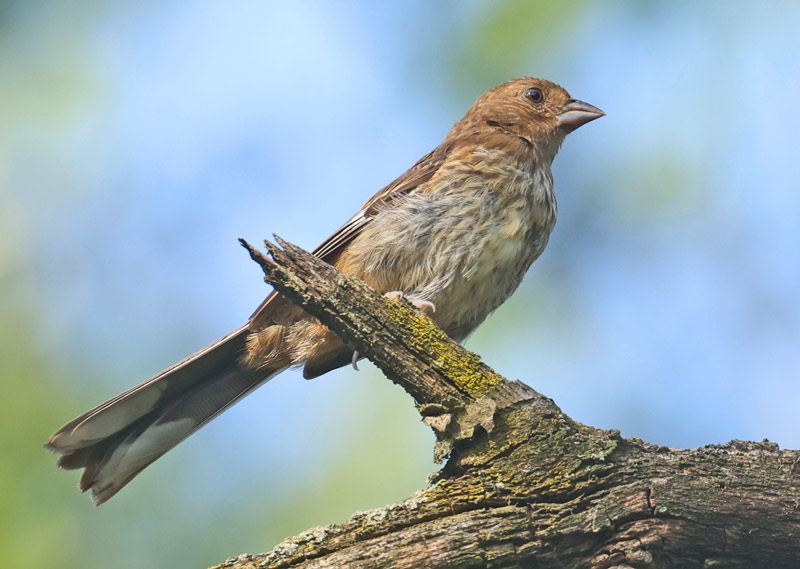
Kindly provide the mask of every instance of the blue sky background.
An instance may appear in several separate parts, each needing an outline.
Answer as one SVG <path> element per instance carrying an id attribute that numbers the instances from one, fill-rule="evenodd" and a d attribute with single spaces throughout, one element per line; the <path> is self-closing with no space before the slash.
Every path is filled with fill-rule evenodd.
<path id="1" fill-rule="evenodd" d="M 111 502 L 97 510 L 75 490 L 76 473 L 58 472 L 40 444 L 66 420 L 151 375 L 243 322 L 267 292 L 258 268 L 235 242 L 240 235 L 254 243 L 275 233 L 310 250 L 331 233 L 374 193 L 435 146 L 481 91 L 517 75 L 546 76 L 609 114 L 569 136 L 553 166 L 561 215 L 550 244 L 517 293 L 467 343 L 492 366 L 550 396 L 577 421 L 682 448 L 764 436 L 786 447 L 800 448 L 800 398 L 800 224 L 798 4 L 794 2 L 385 2 L 120 2 L 8 2 L 0 5 L 0 309 L 0 372 L 7 393 L 0 404 L 0 439 L 9 451 L 0 474 L 0 552 L 23 566 L 208 566 L 236 553 L 262 551 L 307 527 L 344 520 L 350 513 L 405 498 L 431 473 L 433 436 L 420 422 L 409 398 L 368 364 L 358 373 L 346 368 L 309 382 L 290 372 L 273 381 L 152 466 Z"/>

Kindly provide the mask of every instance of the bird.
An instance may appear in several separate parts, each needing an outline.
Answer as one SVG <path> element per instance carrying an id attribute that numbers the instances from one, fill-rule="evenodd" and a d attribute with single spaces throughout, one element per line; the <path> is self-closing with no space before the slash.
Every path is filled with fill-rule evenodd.
<path id="1" fill-rule="evenodd" d="M 461 342 L 515 291 L 531 264 L 543 253 L 556 221 L 557 209 L 551 165 L 567 133 L 606 114 L 597 107 L 572 97 L 563 87 L 544 79 L 520 76 L 484 92 L 453 126 L 440 144 L 366 202 L 357 213 L 312 252 L 316 257 L 361 280 L 392 299 L 404 295 L 413 305 L 427 313 L 454 341 Z M 83 469 L 78 485 L 98 506 L 116 494 L 147 466 L 243 397 L 289 367 L 302 367 L 304 377 L 310 379 L 351 363 L 354 367 L 359 354 L 314 318 L 273 290 L 245 324 L 151 378 L 70 421 L 50 437 L 44 448 L 60 455 L 56 465 L 63 469 Z"/>

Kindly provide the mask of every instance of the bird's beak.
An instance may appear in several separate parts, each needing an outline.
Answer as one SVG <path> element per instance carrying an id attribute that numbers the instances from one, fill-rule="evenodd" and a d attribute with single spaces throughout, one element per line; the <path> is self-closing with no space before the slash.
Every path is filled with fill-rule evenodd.
<path id="1" fill-rule="evenodd" d="M 563 107 L 561 112 L 557 116 L 557 124 L 568 133 L 591 121 L 606 115 L 602 110 L 588 103 L 574 99 L 570 99 Z"/>

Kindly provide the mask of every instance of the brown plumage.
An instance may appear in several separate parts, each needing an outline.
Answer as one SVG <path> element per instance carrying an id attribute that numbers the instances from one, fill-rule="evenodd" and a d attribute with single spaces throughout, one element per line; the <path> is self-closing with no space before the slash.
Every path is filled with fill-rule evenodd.
<path id="1" fill-rule="evenodd" d="M 453 127 L 441 144 L 371 199 L 350 220 L 314 251 L 317 256 L 385 293 L 400 291 L 417 305 L 426 307 L 439 326 L 454 339 L 461 342 L 516 289 L 529 266 L 543 252 L 556 219 L 556 203 L 550 166 L 566 134 L 603 114 L 597 107 L 572 99 L 562 87 L 542 79 L 518 78 L 485 92 Z M 302 366 L 308 379 L 354 361 L 354 352 L 325 327 L 274 292 L 264 301 L 245 325 L 154 377 L 68 423 L 52 436 L 45 447 L 61 455 L 57 465 L 69 469 L 84 468 L 79 484 L 81 491 L 91 489 L 96 504 L 106 501 L 149 464 L 236 401 L 287 367 Z"/>

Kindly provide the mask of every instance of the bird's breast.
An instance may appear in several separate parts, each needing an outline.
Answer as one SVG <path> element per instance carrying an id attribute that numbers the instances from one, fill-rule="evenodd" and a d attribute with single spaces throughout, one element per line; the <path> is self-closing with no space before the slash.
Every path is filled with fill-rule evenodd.
<path id="1" fill-rule="evenodd" d="M 500 194 L 491 206 L 491 220 L 475 229 L 477 240 L 459 279 L 454 281 L 450 294 L 454 298 L 467 298 L 469 303 L 448 305 L 446 313 L 442 315 L 442 327 L 452 329 L 454 337 L 468 334 L 515 291 L 530 266 L 544 250 L 555 222 L 555 202 L 552 196 L 552 182 L 550 176 L 543 176 L 539 180 L 535 174 L 531 174 L 527 189 L 518 188 L 514 191 L 506 191 Z"/>
<path id="2" fill-rule="evenodd" d="M 348 247 L 346 268 L 382 292 L 397 290 L 436 304 L 435 320 L 454 339 L 461 340 L 514 292 L 530 265 L 543 251 L 555 222 L 555 202 L 549 167 L 540 171 L 518 164 L 498 161 L 488 152 L 483 158 L 494 165 L 474 161 L 459 170 L 445 171 L 422 190 L 411 192 L 377 213 L 363 233 Z"/>

